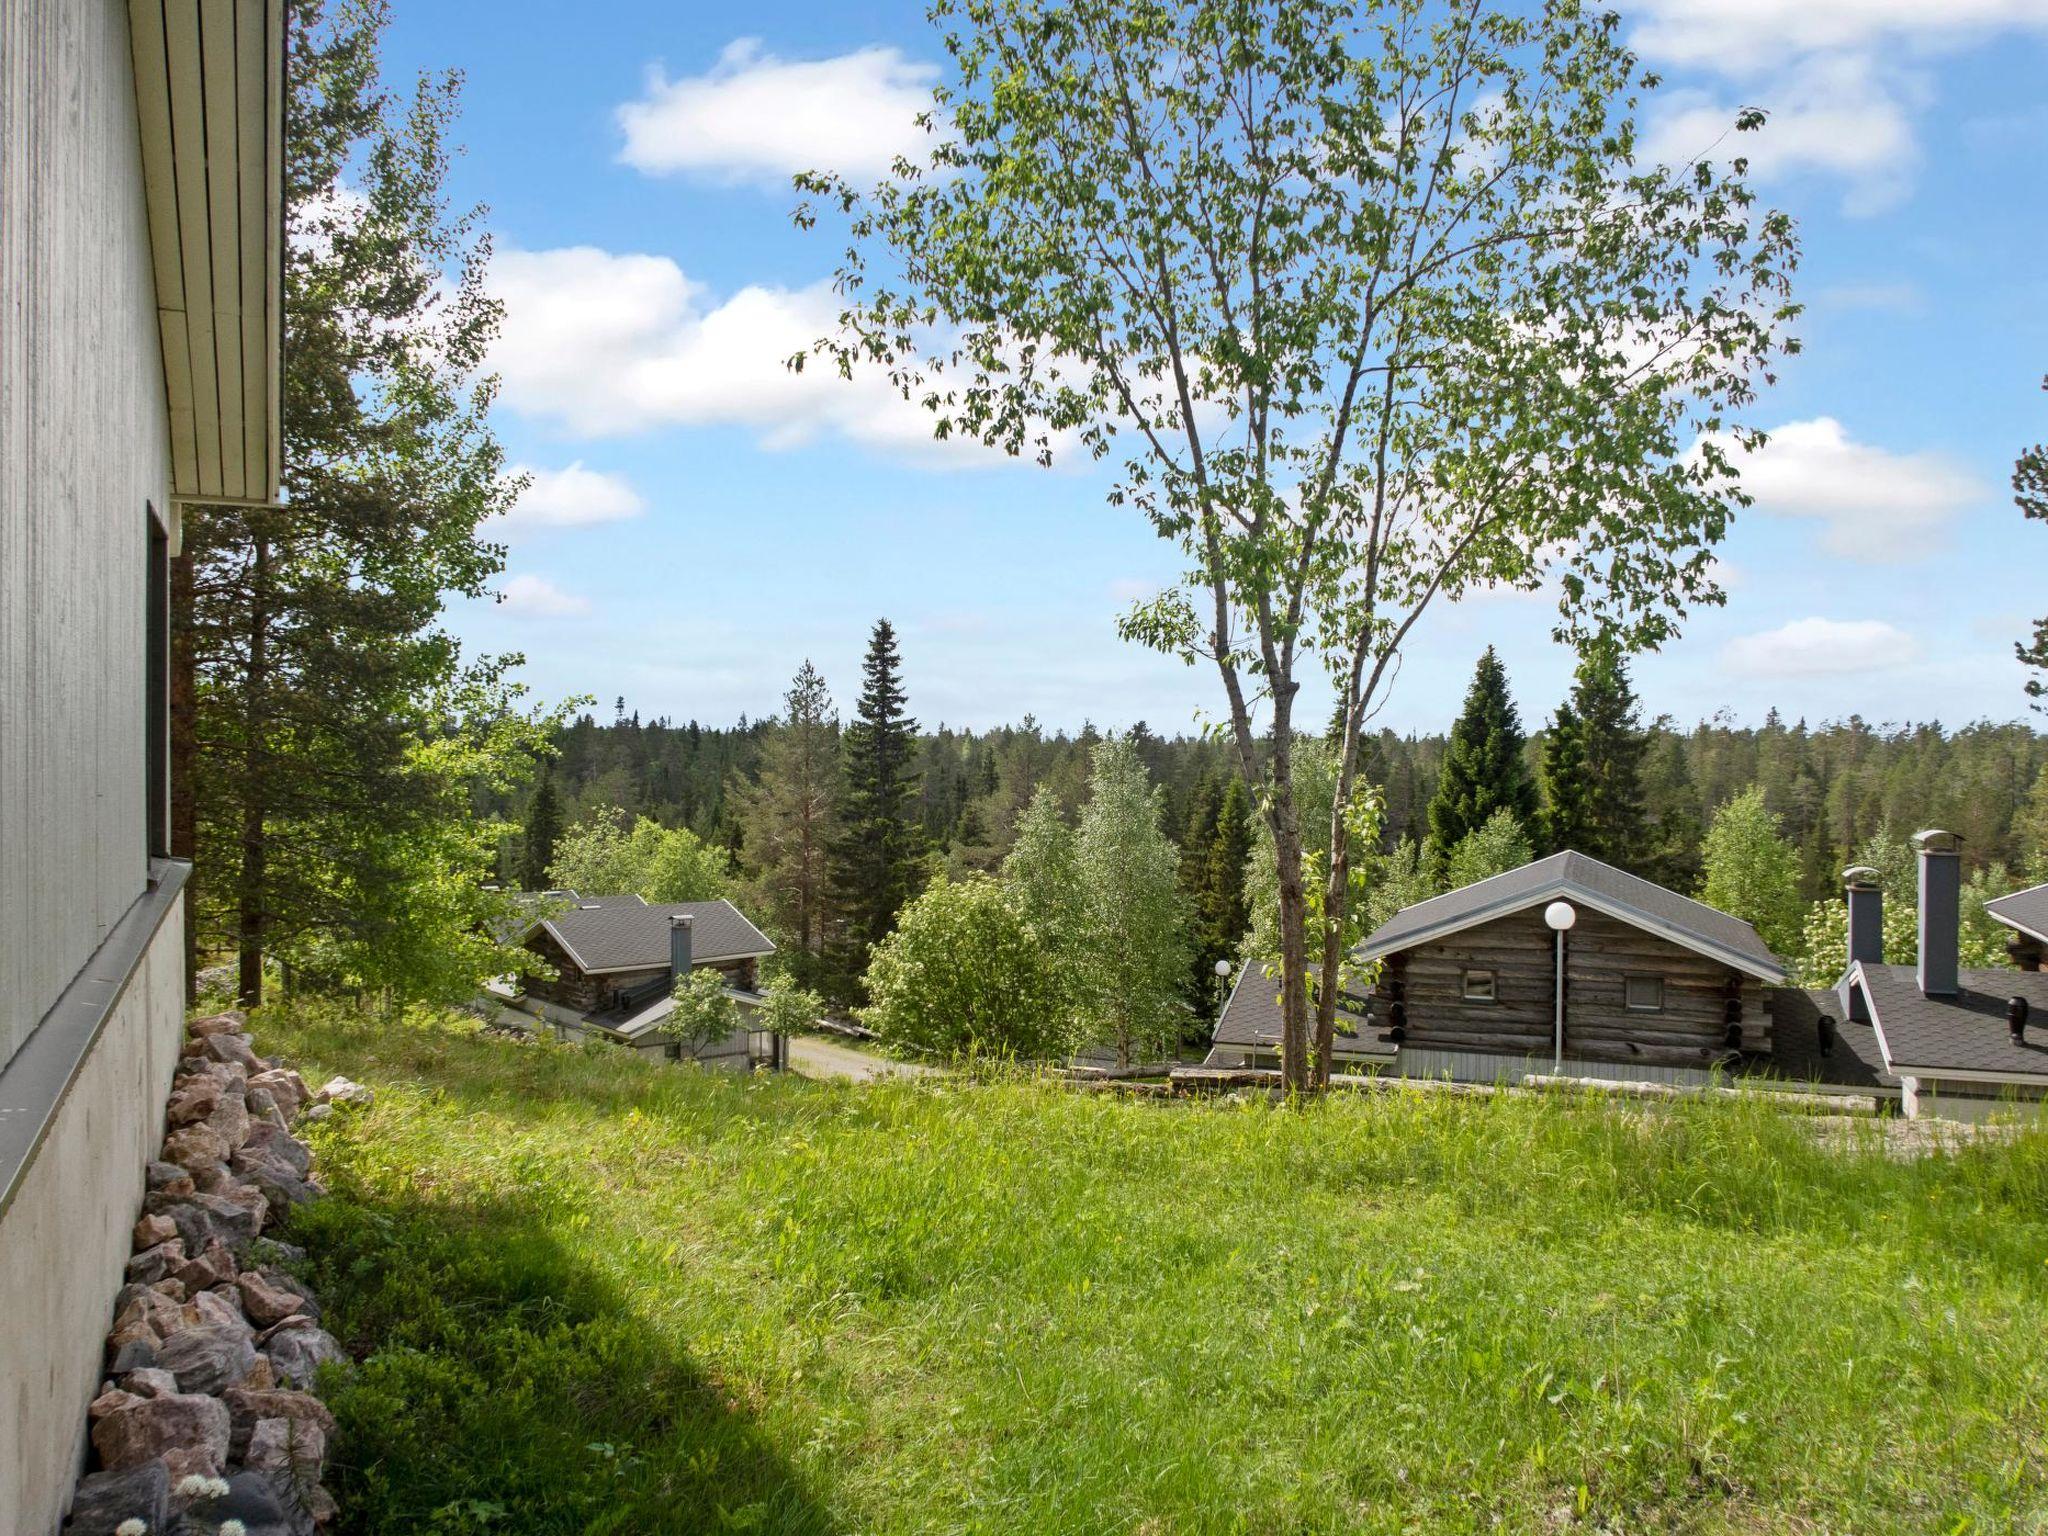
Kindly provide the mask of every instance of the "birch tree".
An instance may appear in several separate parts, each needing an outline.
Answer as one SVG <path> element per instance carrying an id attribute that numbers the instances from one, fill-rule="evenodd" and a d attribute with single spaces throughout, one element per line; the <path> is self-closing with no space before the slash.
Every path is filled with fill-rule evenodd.
<path id="1" fill-rule="evenodd" d="M 1141 512 L 1187 559 L 1184 582 L 1124 616 L 1125 636 L 1215 670 L 1225 708 L 1220 720 L 1274 841 L 1279 894 L 1284 1081 L 1298 1091 L 1326 1081 L 1337 987 L 1324 987 L 1311 1022 L 1305 977 L 1311 958 L 1337 974 L 1352 891 L 1351 841 L 1332 828 L 1319 903 L 1308 900 L 1294 768 L 1301 689 L 1320 672 L 1335 694 L 1338 777 L 1331 818 L 1356 817 L 1360 731 L 1382 702 L 1405 644 L 1430 606 L 1480 587 L 1555 588 L 1561 638 L 1608 631 L 1629 648 L 1662 642 L 1691 605 L 1719 600 L 1709 554 L 1741 499 L 1732 455 L 1757 439 L 1741 415 L 1785 340 L 1796 239 L 1789 219 L 1758 208 L 1727 143 L 1701 146 L 1697 163 L 1666 167 L 1640 157 L 1635 120 L 1641 94 L 1654 88 L 1607 12 L 1562 0 L 1509 9 L 1481 0 L 936 0 L 930 12 L 950 62 L 927 119 L 930 151 L 867 190 L 825 173 L 800 177 L 799 224 L 845 219 L 841 325 L 812 352 L 844 372 L 878 367 L 934 415 L 934 430 L 1049 462 L 1059 453 L 1109 458 L 1120 467 L 1109 501 Z"/>

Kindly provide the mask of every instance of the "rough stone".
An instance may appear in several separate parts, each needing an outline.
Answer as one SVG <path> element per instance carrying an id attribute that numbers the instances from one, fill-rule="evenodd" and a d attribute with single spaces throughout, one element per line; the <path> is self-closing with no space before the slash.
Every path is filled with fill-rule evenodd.
<path id="1" fill-rule="evenodd" d="M 201 1292 L 234 1280 L 238 1268 L 234 1255 L 220 1239 L 214 1237 L 199 1254 L 190 1258 L 176 1270 L 176 1276 L 190 1291 Z"/>
<path id="2" fill-rule="evenodd" d="M 246 1036 L 237 1033 L 221 1032 L 204 1037 L 200 1042 L 202 1055 L 213 1061 L 240 1065 L 252 1076 L 262 1073 L 269 1067 L 253 1050 Z"/>
<path id="3" fill-rule="evenodd" d="M 147 1187 L 150 1192 L 163 1194 L 173 1198 L 191 1195 L 195 1188 L 187 1171 L 177 1165 L 160 1160 L 152 1160 L 147 1166 Z"/>
<path id="4" fill-rule="evenodd" d="M 238 1293 L 230 1284 L 218 1288 L 197 1292 L 182 1310 L 180 1327 L 199 1325 L 225 1327 L 254 1333 L 242 1311 Z"/>
<path id="5" fill-rule="evenodd" d="M 271 1359 L 277 1378 L 289 1386 L 306 1389 L 312 1385 L 319 1369 L 323 1364 L 345 1362 L 348 1357 L 338 1341 L 330 1334 L 316 1326 L 275 1328 L 263 1344 L 263 1351 Z"/>
<path id="6" fill-rule="evenodd" d="M 244 1094 L 240 1092 L 226 1092 L 221 1095 L 213 1111 L 206 1120 L 222 1138 L 230 1153 L 242 1146 L 248 1137 L 251 1120 Z"/>
<path id="7" fill-rule="evenodd" d="M 237 1182 L 225 1163 L 205 1164 L 193 1171 L 194 1183 L 199 1192 L 219 1195 L 228 1193 Z"/>
<path id="8" fill-rule="evenodd" d="M 137 1220 L 132 1231 L 132 1246 L 138 1251 L 157 1245 L 179 1235 L 176 1225 L 169 1218 L 156 1214 L 145 1214 Z"/>
<path id="9" fill-rule="evenodd" d="M 139 1519 L 151 1536 L 170 1530 L 170 1473 L 162 1461 L 150 1460 L 128 1468 L 91 1473 L 78 1484 L 64 1530 L 67 1536 L 115 1536 L 122 1523 Z"/>
<path id="10" fill-rule="evenodd" d="M 331 1432 L 336 1427 L 332 1414 L 319 1398 L 307 1392 L 281 1388 L 259 1389 L 245 1386 L 228 1389 L 223 1395 L 232 1419 L 234 1450 L 239 1454 L 254 1426 L 259 1420 L 282 1419 L 311 1425 L 324 1432 Z"/>
<path id="11" fill-rule="evenodd" d="M 315 1098 L 324 1103 L 367 1107 L 375 1101 L 372 1090 L 343 1076 L 335 1076 L 317 1091 Z"/>
<path id="12" fill-rule="evenodd" d="M 252 1239 L 260 1233 L 268 1214 L 268 1200 L 261 1190 L 250 1185 L 237 1183 L 223 1190 L 217 1198 L 225 1202 L 231 1210 L 239 1211 L 241 1217 L 231 1224 L 235 1235 L 230 1241 L 237 1244 Z"/>
<path id="13" fill-rule="evenodd" d="M 188 1036 L 199 1040 L 218 1033 L 246 1033 L 247 1015 L 240 1010 L 229 1010 L 190 1021 L 186 1027 Z"/>
<path id="14" fill-rule="evenodd" d="M 316 1527 L 307 1500 L 290 1488 L 290 1475 L 276 1471 L 251 1469 L 236 1473 L 229 1481 L 228 1492 L 209 1509 L 209 1519 L 218 1523 L 231 1519 L 241 1522 L 245 1536 L 313 1536 Z"/>
<path id="15" fill-rule="evenodd" d="M 196 1183 L 198 1170 L 210 1164 L 224 1164 L 232 1150 L 220 1133 L 207 1122 L 201 1121 L 180 1127 L 166 1137 L 163 1148 L 163 1158 L 194 1173 Z"/>
<path id="16" fill-rule="evenodd" d="M 113 1412 L 131 1405 L 141 1400 L 140 1396 L 119 1388 L 109 1388 L 101 1392 L 89 1405 L 88 1412 L 91 1419 L 98 1420 Z"/>
<path id="17" fill-rule="evenodd" d="M 237 1281 L 244 1312 L 250 1321 L 260 1327 L 268 1327 L 295 1313 L 305 1310 L 307 1301 L 302 1296 L 277 1284 L 264 1274 L 252 1271 L 241 1274 Z"/>
<path id="18" fill-rule="evenodd" d="M 176 1378 L 171 1372 L 158 1368 L 131 1369 L 121 1376 L 119 1384 L 121 1389 L 138 1397 L 155 1397 L 175 1394 L 177 1390 Z"/>
<path id="19" fill-rule="evenodd" d="M 246 1093 L 247 1107 L 253 1123 L 271 1125 L 281 1129 L 288 1129 L 288 1120 L 273 1094 L 268 1089 L 258 1086 L 251 1086 Z"/>
<path id="20" fill-rule="evenodd" d="M 301 1179 L 307 1178 L 311 1171 L 311 1151 L 287 1131 L 268 1125 L 251 1126 L 244 1148 L 251 1154 L 273 1158 L 288 1167 Z"/>
<path id="21" fill-rule="evenodd" d="M 252 1157 L 238 1153 L 234 1171 L 264 1196 L 269 1221 L 281 1221 L 293 1206 L 307 1202 L 317 1193 L 314 1187 L 279 1161 L 262 1155 Z"/>
<path id="22" fill-rule="evenodd" d="M 244 1377 L 254 1363 L 257 1354 L 249 1328 L 238 1320 L 235 1324 L 213 1322 L 190 1325 L 166 1340 L 159 1352 L 160 1366 L 174 1373 L 183 1394 L 216 1394 Z"/>
<path id="23" fill-rule="evenodd" d="M 92 1431 L 92 1443 L 108 1469 L 120 1470 L 162 1459 L 175 1478 L 197 1472 L 217 1473 L 228 1456 L 231 1424 L 227 1406 L 217 1398 L 197 1391 L 137 1400 L 97 1420 Z"/>
<path id="24" fill-rule="evenodd" d="M 223 1099 L 222 1084 L 209 1075 L 193 1074 L 180 1080 L 167 1103 L 167 1119 L 172 1126 L 177 1127 L 208 1120 Z"/>
<path id="25" fill-rule="evenodd" d="M 112 1368 L 118 1374 L 156 1366 L 160 1341 L 152 1332 L 144 1330 L 114 1345 Z"/>
<path id="26" fill-rule="evenodd" d="M 185 1262 L 186 1254 L 183 1242 L 177 1238 L 173 1238 L 133 1255 L 126 1263 L 125 1272 L 127 1280 L 148 1282 L 164 1278 Z"/>
<path id="27" fill-rule="evenodd" d="M 303 1105 L 308 1097 L 303 1081 L 296 1072 L 288 1069 L 273 1069 L 253 1076 L 248 1080 L 251 1094 L 260 1089 L 269 1095 L 288 1119 Z"/>
<path id="28" fill-rule="evenodd" d="M 268 1356 L 259 1353 L 254 1364 L 239 1384 L 241 1388 L 254 1391 L 267 1391 L 276 1387 L 275 1372 Z"/>
<path id="29" fill-rule="evenodd" d="M 331 1117 L 335 1112 L 334 1105 L 327 1103 L 315 1103 L 306 1113 L 306 1118 L 310 1121 L 316 1123 Z"/>
<path id="30" fill-rule="evenodd" d="M 244 1459 L 251 1468 L 294 1472 L 307 1482 L 316 1479 L 326 1454 L 326 1436 L 321 1426 L 314 1422 L 273 1417 L 257 1420 L 253 1426 Z"/>

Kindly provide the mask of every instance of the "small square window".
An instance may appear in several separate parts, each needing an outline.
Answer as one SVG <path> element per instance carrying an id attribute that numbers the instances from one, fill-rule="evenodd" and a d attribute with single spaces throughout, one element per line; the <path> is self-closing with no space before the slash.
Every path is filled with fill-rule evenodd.
<path id="1" fill-rule="evenodd" d="M 1495 973 L 1491 970 L 1468 970 L 1463 971 L 1462 982 L 1462 996 L 1465 1001 L 1490 1003 L 1496 1001 L 1496 984 Z"/>
<path id="2" fill-rule="evenodd" d="M 1662 1012 L 1664 1005 L 1664 978 L 1653 976 L 1627 976 L 1625 980 L 1625 1006 L 1629 1011 L 1644 1012 Z"/>

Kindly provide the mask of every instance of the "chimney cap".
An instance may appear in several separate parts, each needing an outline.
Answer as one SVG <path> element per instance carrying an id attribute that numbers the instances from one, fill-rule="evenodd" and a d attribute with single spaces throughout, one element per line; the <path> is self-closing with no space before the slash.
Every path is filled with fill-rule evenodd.
<path id="1" fill-rule="evenodd" d="M 669 915 L 669 924 L 671 928 L 688 928 L 694 925 L 694 914 L 684 913 L 675 913 Z"/>
<path id="2" fill-rule="evenodd" d="M 1853 888 L 1876 888 L 1880 880 L 1880 873 L 1876 868 L 1866 865 L 1858 865 L 1847 868 L 1843 873 L 1842 879 L 1846 885 Z"/>
<path id="3" fill-rule="evenodd" d="M 1917 851 L 1923 854 L 1951 854 L 1959 852 L 1962 840 L 1958 834 L 1937 828 L 1928 828 L 1914 834 L 1912 841 Z"/>

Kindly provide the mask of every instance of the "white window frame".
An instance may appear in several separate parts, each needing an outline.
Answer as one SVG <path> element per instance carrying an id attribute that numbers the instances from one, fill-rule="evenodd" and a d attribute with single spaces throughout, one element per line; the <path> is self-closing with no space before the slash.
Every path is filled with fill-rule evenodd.
<path id="1" fill-rule="evenodd" d="M 1624 1008 L 1628 1013 L 1659 1014 L 1665 1011 L 1666 982 L 1664 976 L 1638 973 L 1624 975 Z M 1654 984 L 1656 991 L 1656 1001 L 1652 1004 L 1638 1003 L 1631 995 L 1634 986 L 1640 983 Z"/>

